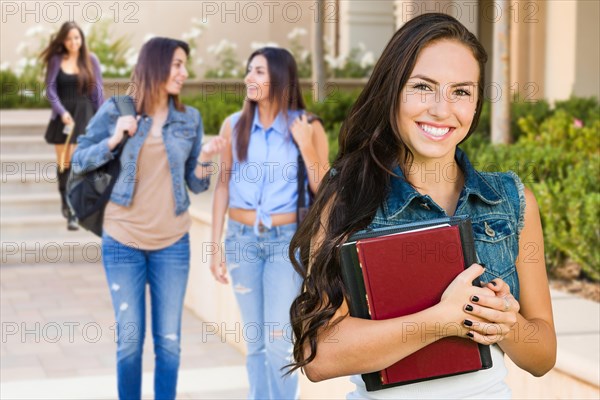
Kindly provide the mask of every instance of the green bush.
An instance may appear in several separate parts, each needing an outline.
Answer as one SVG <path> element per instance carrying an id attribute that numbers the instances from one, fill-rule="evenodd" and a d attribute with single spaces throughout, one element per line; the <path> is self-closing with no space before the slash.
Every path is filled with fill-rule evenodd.
<path id="1" fill-rule="evenodd" d="M 530 111 L 512 122 L 519 127 L 518 139 L 511 145 L 491 146 L 489 136 L 477 131 L 461 147 L 468 153 L 476 169 L 487 171 L 515 171 L 536 196 L 539 206 L 544 232 L 546 262 L 550 271 L 571 259 L 580 265 L 584 276 L 595 281 L 600 281 L 600 194 L 599 187 L 600 165 L 600 148 L 599 144 L 600 119 L 597 100 L 574 98 L 557 103 L 555 109 L 550 109 L 544 101 L 535 106 L 522 106 Z"/>
<path id="2" fill-rule="evenodd" d="M 0 86 L 1 90 L 0 101 L 0 109 L 15 108 L 49 108 L 50 106 L 45 95 L 45 87 L 41 82 L 34 78 L 28 78 L 25 76 L 18 77 L 10 70 L 0 71 Z"/>

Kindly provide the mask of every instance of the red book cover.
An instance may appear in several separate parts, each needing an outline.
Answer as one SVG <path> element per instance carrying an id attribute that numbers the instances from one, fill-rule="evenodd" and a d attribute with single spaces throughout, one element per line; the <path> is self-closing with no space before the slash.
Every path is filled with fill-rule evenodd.
<path id="1" fill-rule="evenodd" d="M 462 245 L 458 226 L 444 226 L 431 229 L 358 240 L 356 246 L 367 293 L 369 311 L 373 320 L 380 320 L 408 315 L 421 311 L 439 303 L 442 294 L 455 277 L 465 269 Z M 482 369 L 482 364 L 478 344 L 468 339 L 454 336 L 438 340 L 380 372 L 383 385 L 401 382 L 416 381 Z M 448 326 L 441 329 L 458 329 L 458 326 Z"/>

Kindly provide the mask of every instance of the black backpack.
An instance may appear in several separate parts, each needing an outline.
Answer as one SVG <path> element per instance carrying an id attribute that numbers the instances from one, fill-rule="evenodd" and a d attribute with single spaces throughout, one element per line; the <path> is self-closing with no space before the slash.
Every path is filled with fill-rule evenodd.
<path id="1" fill-rule="evenodd" d="M 119 175 L 121 167 L 119 156 L 129 136 L 126 132 L 123 139 L 114 151 L 117 156 L 105 164 L 93 170 L 80 175 L 74 173 L 72 168 L 67 184 L 67 202 L 78 219 L 79 225 L 92 232 L 98 236 L 102 236 L 102 229 L 104 213 L 105 208 L 109 200 L 117 178 Z M 135 105 L 131 96 L 115 96 L 113 99 L 121 116 L 130 115 L 136 115 Z"/>

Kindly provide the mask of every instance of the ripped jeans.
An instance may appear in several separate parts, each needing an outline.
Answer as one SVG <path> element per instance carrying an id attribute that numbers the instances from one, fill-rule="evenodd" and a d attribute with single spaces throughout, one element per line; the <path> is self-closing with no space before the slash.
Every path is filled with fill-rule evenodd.
<path id="1" fill-rule="evenodd" d="M 291 303 L 299 293 L 302 278 L 294 271 L 288 255 L 289 243 L 297 227 L 296 223 L 269 228 L 262 228 L 258 237 L 253 230 L 253 226 L 245 225 L 229 219 L 225 239 L 225 257 L 233 288 L 241 313 L 243 321 L 242 335 L 247 344 L 247 358 L 246 363 L 250 389 L 248 399 L 296 399 L 299 395 L 298 376 L 296 372 L 290 376 L 281 377 L 286 371 L 280 369 L 290 363 L 292 351 L 292 331 L 289 321 L 289 314 Z"/>
<path id="2" fill-rule="evenodd" d="M 175 399 L 180 356 L 180 338 L 183 303 L 188 277 L 190 258 L 189 234 L 185 234 L 180 240 L 165 249 L 146 251 L 124 245 L 104 233 L 102 239 L 102 256 L 117 323 L 117 369 L 119 399 L 141 399 L 142 357 L 146 322 L 146 284 L 149 284 L 150 292 L 152 329 L 155 358 L 154 391 L 156 399 Z"/>

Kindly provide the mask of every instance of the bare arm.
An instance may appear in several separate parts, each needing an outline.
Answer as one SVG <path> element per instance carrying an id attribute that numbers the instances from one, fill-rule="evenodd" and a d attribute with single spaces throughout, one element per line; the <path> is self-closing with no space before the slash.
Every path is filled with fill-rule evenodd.
<path id="1" fill-rule="evenodd" d="M 225 264 L 222 258 L 223 253 L 222 248 L 222 238 L 225 215 L 227 211 L 229 202 L 229 185 L 230 173 L 232 166 L 232 157 L 231 124 L 229 118 L 223 122 L 219 136 L 227 144 L 221 154 L 219 165 L 218 177 L 213 195 L 212 216 L 212 225 L 211 240 L 213 245 L 216 246 L 216 253 L 212 256 L 210 264 L 211 272 L 217 281 L 223 283 L 228 283 Z"/>
<path id="2" fill-rule="evenodd" d="M 327 136 L 321 123 L 317 119 L 311 123 L 309 125 L 305 115 L 301 118 L 297 119 L 291 127 L 292 134 L 299 148 L 308 171 L 309 185 L 312 192 L 316 193 L 319 185 L 325 175 L 329 169 L 329 164 L 328 160 L 329 150 Z"/>

